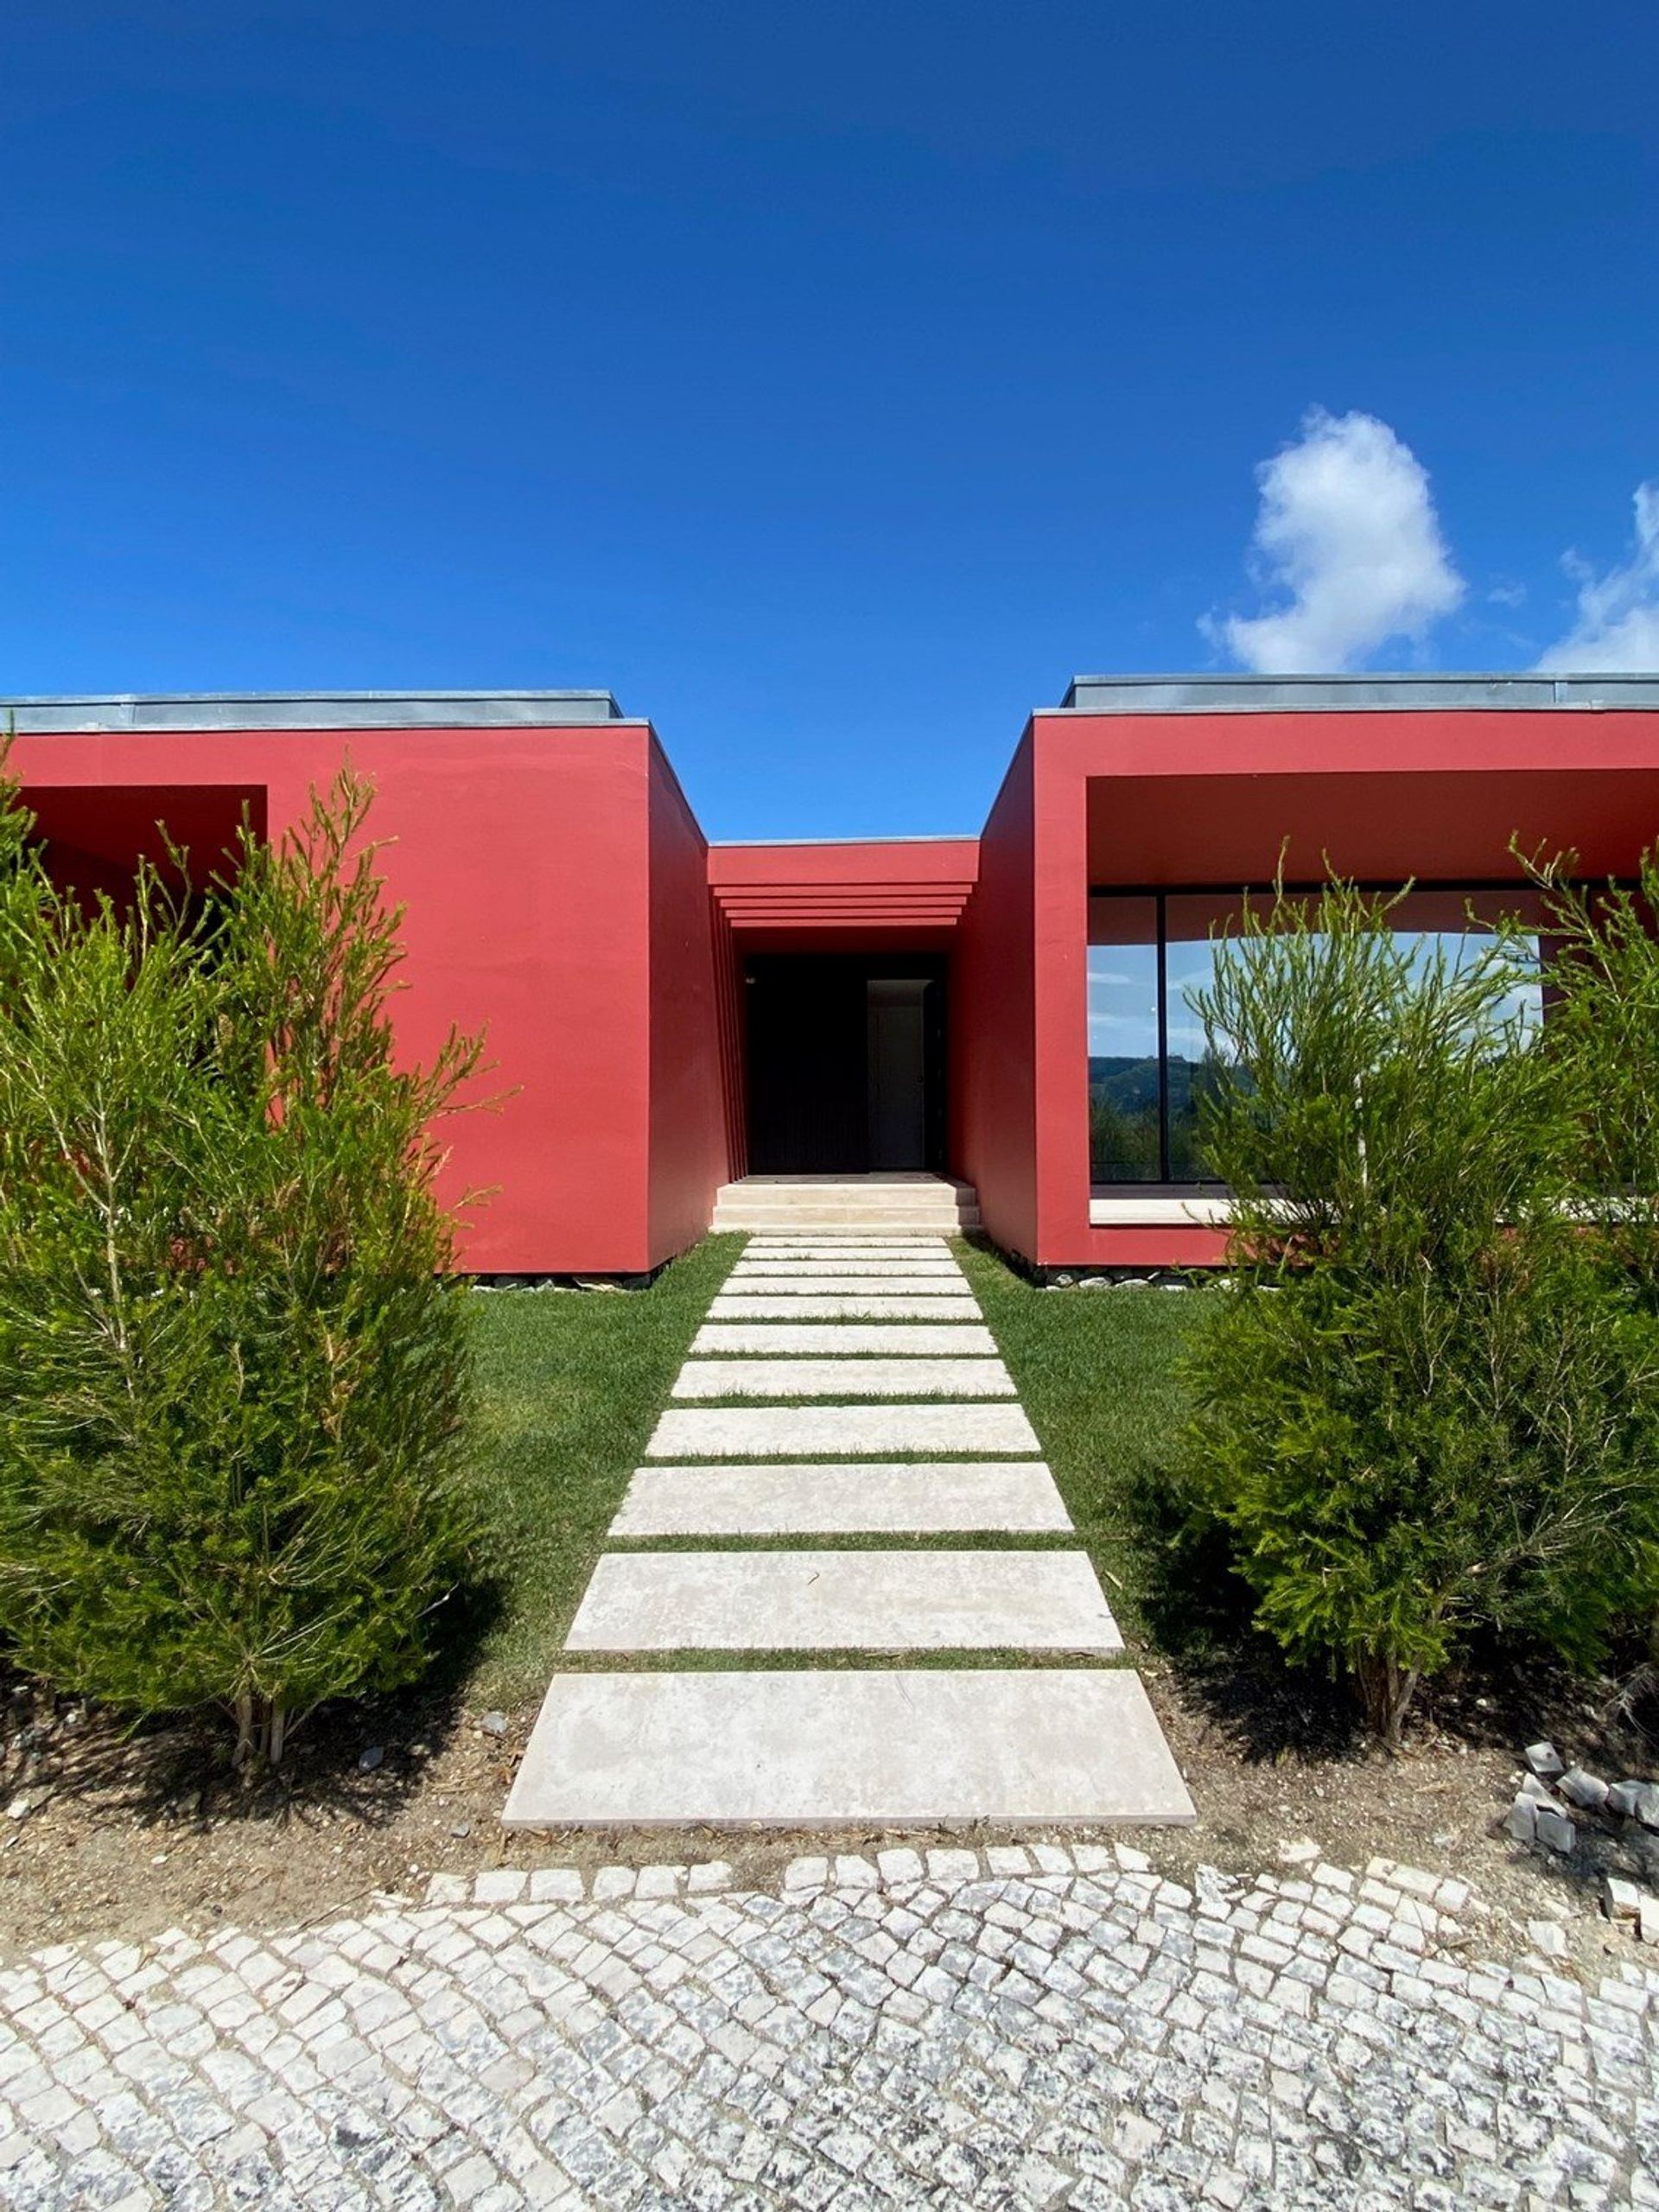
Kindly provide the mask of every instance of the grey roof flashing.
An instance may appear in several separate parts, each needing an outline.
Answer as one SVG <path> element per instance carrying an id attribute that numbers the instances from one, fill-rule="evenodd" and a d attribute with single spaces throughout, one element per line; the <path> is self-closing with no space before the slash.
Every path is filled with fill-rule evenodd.
<path id="1" fill-rule="evenodd" d="M 612 722 L 626 719 L 609 690 L 463 690 L 456 691 L 272 691 L 242 693 L 99 695 L 73 697 L 21 696 L 0 700 L 0 726 L 27 734 L 85 733 L 559 727 Z"/>
<path id="2" fill-rule="evenodd" d="M 1456 709 L 1659 709 L 1659 673 L 1596 675 L 1434 674 L 1124 676 L 1077 676 L 1071 681 L 1059 710 L 1094 714 Z"/>

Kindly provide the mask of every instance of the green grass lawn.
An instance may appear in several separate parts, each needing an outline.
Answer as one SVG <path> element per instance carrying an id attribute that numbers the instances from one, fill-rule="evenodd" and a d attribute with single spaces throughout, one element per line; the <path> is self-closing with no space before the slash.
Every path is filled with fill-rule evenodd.
<path id="1" fill-rule="evenodd" d="M 635 1293 L 497 1292 L 474 1297 L 484 1445 L 476 1470 L 480 1501 L 491 1525 L 499 1611 L 479 1655 L 471 1694 L 486 1702 L 512 1703 L 540 1694 L 613 1516 L 701 1319 L 741 1248 L 741 1236 L 712 1236 L 668 1267 L 649 1288 Z"/>
<path id="2" fill-rule="evenodd" d="M 1158 1488 L 1185 1408 L 1177 1366 L 1193 1331 L 1220 1293 L 1204 1291 L 1037 1289 L 988 1249 L 962 1246 L 959 1255 L 1036 1431 L 1079 1535 L 1091 1553 L 1120 1624 L 1130 1637 L 1147 1635 L 1144 1603 L 1157 1580 L 1149 1516 L 1135 1504 L 1138 1493 Z"/>

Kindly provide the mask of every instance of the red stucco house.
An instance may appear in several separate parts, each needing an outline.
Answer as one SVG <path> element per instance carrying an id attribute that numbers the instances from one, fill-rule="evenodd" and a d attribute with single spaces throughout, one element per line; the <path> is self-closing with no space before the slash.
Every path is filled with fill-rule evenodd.
<path id="1" fill-rule="evenodd" d="M 777 1186 L 743 1178 L 949 1177 L 955 1211 L 1035 1268 L 1179 1266 L 1217 1256 L 1224 1196 L 1192 1182 L 1191 1084 L 1200 1054 L 1185 995 L 1205 965 L 1211 925 L 1283 861 L 1291 880 L 1317 879 L 1325 862 L 1368 882 L 1418 887 L 1402 925 L 1458 931 L 1471 904 L 1516 905 L 1513 844 L 1577 849 L 1586 873 L 1626 874 L 1659 830 L 1659 677 L 1077 678 L 1059 706 L 1032 714 L 979 836 L 710 845 L 649 721 L 625 716 L 605 692 L 16 699 L 12 758 L 55 868 L 78 884 L 117 887 L 166 831 L 210 873 L 245 807 L 264 835 L 279 834 L 346 755 L 374 780 L 386 876 L 408 910 L 404 1042 L 420 1054 L 454 1021 L 486 1028 L 502 1104 L 451 1124 L 451 1185 L 493 1190 L 467 1232 L 466 1258 L 480 1273 L 642 1274 Z"/>

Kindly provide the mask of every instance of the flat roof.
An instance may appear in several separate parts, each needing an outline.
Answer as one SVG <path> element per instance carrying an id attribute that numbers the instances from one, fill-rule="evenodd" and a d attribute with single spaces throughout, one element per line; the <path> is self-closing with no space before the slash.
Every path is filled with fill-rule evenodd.
<path id="1" fill-rule="evenodd" d="M 626 719 L 613 693 L 604 690 L 502 690 L 436 691 L 283 691 L 93 695 L 64 697 L 31 696 L 0 698 L 0 725 L 28 734 L 80 732 L 535 727 L 601 723 Z"/>
<path id="2" fill-rule="evenodd" d="M 1235 675 L 1077 676 L 1071 681 L 1059 709 L 1097 714 L 1361 709 L 1659 708 L 1659 674 L 1444 674 Z"/>

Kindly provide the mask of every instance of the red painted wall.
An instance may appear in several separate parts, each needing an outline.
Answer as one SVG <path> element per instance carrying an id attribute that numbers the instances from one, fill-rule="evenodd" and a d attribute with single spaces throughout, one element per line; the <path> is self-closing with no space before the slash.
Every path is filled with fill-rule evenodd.
<path id="1" fill-rule="evenodd" d="M 980 840 L 978 880 L 957 930 L 949 1004 L 951 1125 L 958 1173 L 976 1185 L 986 1230 L 1005 1249 L 1034 1258 L 1038 1243 L 1037 1120 L 1034 1053 L 1036 1006 L 1033 744 L 1028 728 L 996 798 Z"/>
<path id="2" fill-rule="evenodd" d="M 709 848 L 647 725 L 21 735 L 12 764 L 42 801 L 43 830 L 92 883 L 149 844 L 158 806 L 186 837 L 213 839 L 245 799 L 279 836 L 348 754 L 378 787 L 372 824 L 391 894 L 406 903 L 407 991 L 397 1013 L 401 1044 L 424 1057 L 451 1023 L 486 1027 L 499 1105 L 448 1123 L 447 1191 L 495 1185 L 464 1241 L 465 1262 L 481 1272 L 645 1272 L 703 1232 L 718 1184 L 743 1167 L 741 959 L 747 950 L 950 950 L 950 1148 L 998 1243 L 1039 1265 L 1199 1263 L 1218 1255 L 1215 1230 L 1089 1223 L 1085 898 L 1093 884 L 1230 885 L 1267 878 L 1288 835 L 1294 869 L 1317 874 L 1322 853 L 1364 877 L 1489 877 L 1504 872 L 1509 837 L 1577 847 L 1592 871 L 1626 870 L 1659 830 L 1659 713 L 1503 710 L 1037 715 L 1024 735 L 981 838 Z"/>
<path id="3" fill-rule="evenodd" d="M 445 1124 L 447 1192 L 496 1185 L 464 1241 L 465 1262 L 479 1271 L 643 1271 L 663 1255 L 653 1241 L 650 1151 L 653 1088 L 651 1048 L 650 731 L 641 723 L 572 728 L 86 734 L 17 737 L 11 764 L 26 785 L 109 790 L 112 813 L 122 789 L 167 785 L 263 789 L 270 834 L 278 835 L 303 811 L 309 785 L 328 781 L 346 753 L 378 785 L 372 831 L 390 842 L 382 866 L 392 895 L 406 903 L 407 993 L 397 1009 L 400 1041 L 413 1057 L 429 1053 L 451 1021 L 487 1027 L 491 1091 L 512 1091 L 494 1110 L 461 1115 Z M 687 831 L 662 830 L 664 849 L 678 848 L 661 931 L 671 943 L 687 897 Z M 690 1218 L 658 1188 L 661 1221 Z M 663 1060 L 664 1103 L 677 1096 L 669 1057 Z"/>
<path id="4" fill-rule="evenodd" d="M 715 1192 L 730 1174 L 726 1089 L 728 1072 L 721 1047 L 732 986 L 716 969 L 720 957 L 731 958 L 728 941 L 716 942 L 715 915 L 709 886 L 707 843 L 661 748 L 652 741 L 649 753 L 650 1045 L 649 1248 L 652 1265 L 695 1243 L 709 1227 Z"/>
<path id="5" fill-rule="evenodd" d="M 1210 1227 L 1091 1226 L 1088 1213 L 1086 895 L 1089 886 L 1230 886 L 1269 880 L 1287 838 L 1288 870 L 1317 879 L 1325 855 L 1344 872 L 1381 881 L 1503 878 L 1516 872 L 1509 843 L 1576 849 L 1590 873 L 1628 873 L 1642 847 L 1659 836 L 1659 713 L 1507 709 L 1097 715 L 1062 711 L 1036 715 L 1029 735 L 1035 761 L 1033 825 L 1036 1229 L 1028 1255 L 1045 1266 L 1212 1264 L 1224 1240 Z"/>
<path id="6" fill-rule="evenodd" d="M 749 950 L 939 950 L 946 947 L 976 881 L 979 857 L 976 839 L 941 838 L 715 845 L 709 849 L 709 880 L 720 908 Z"/>
<path id="7" fill-rule="evenodd" d="M 748 1173 L 747 1071 L 747 1011 L 738 946 L 730 922 L 711 895 L 710 903 L 726 1154 L 729 1176 L 735 1180 Z"/>
<path id="8" fill-rule="evenodd" d="M 1228 1239 L 1224 1230 L 1198 1224 L 1163 1226 L 1085 1227 L 1081 1235 L 1070 1237 L 1064 1248 L 1071 1255 L 1065 1259 L 1051 1259 L 1046 1264 L 1057 1268 L 1106 1266 L 1139 1269 L 1217 1267 L 1225 1261 Z"/>

